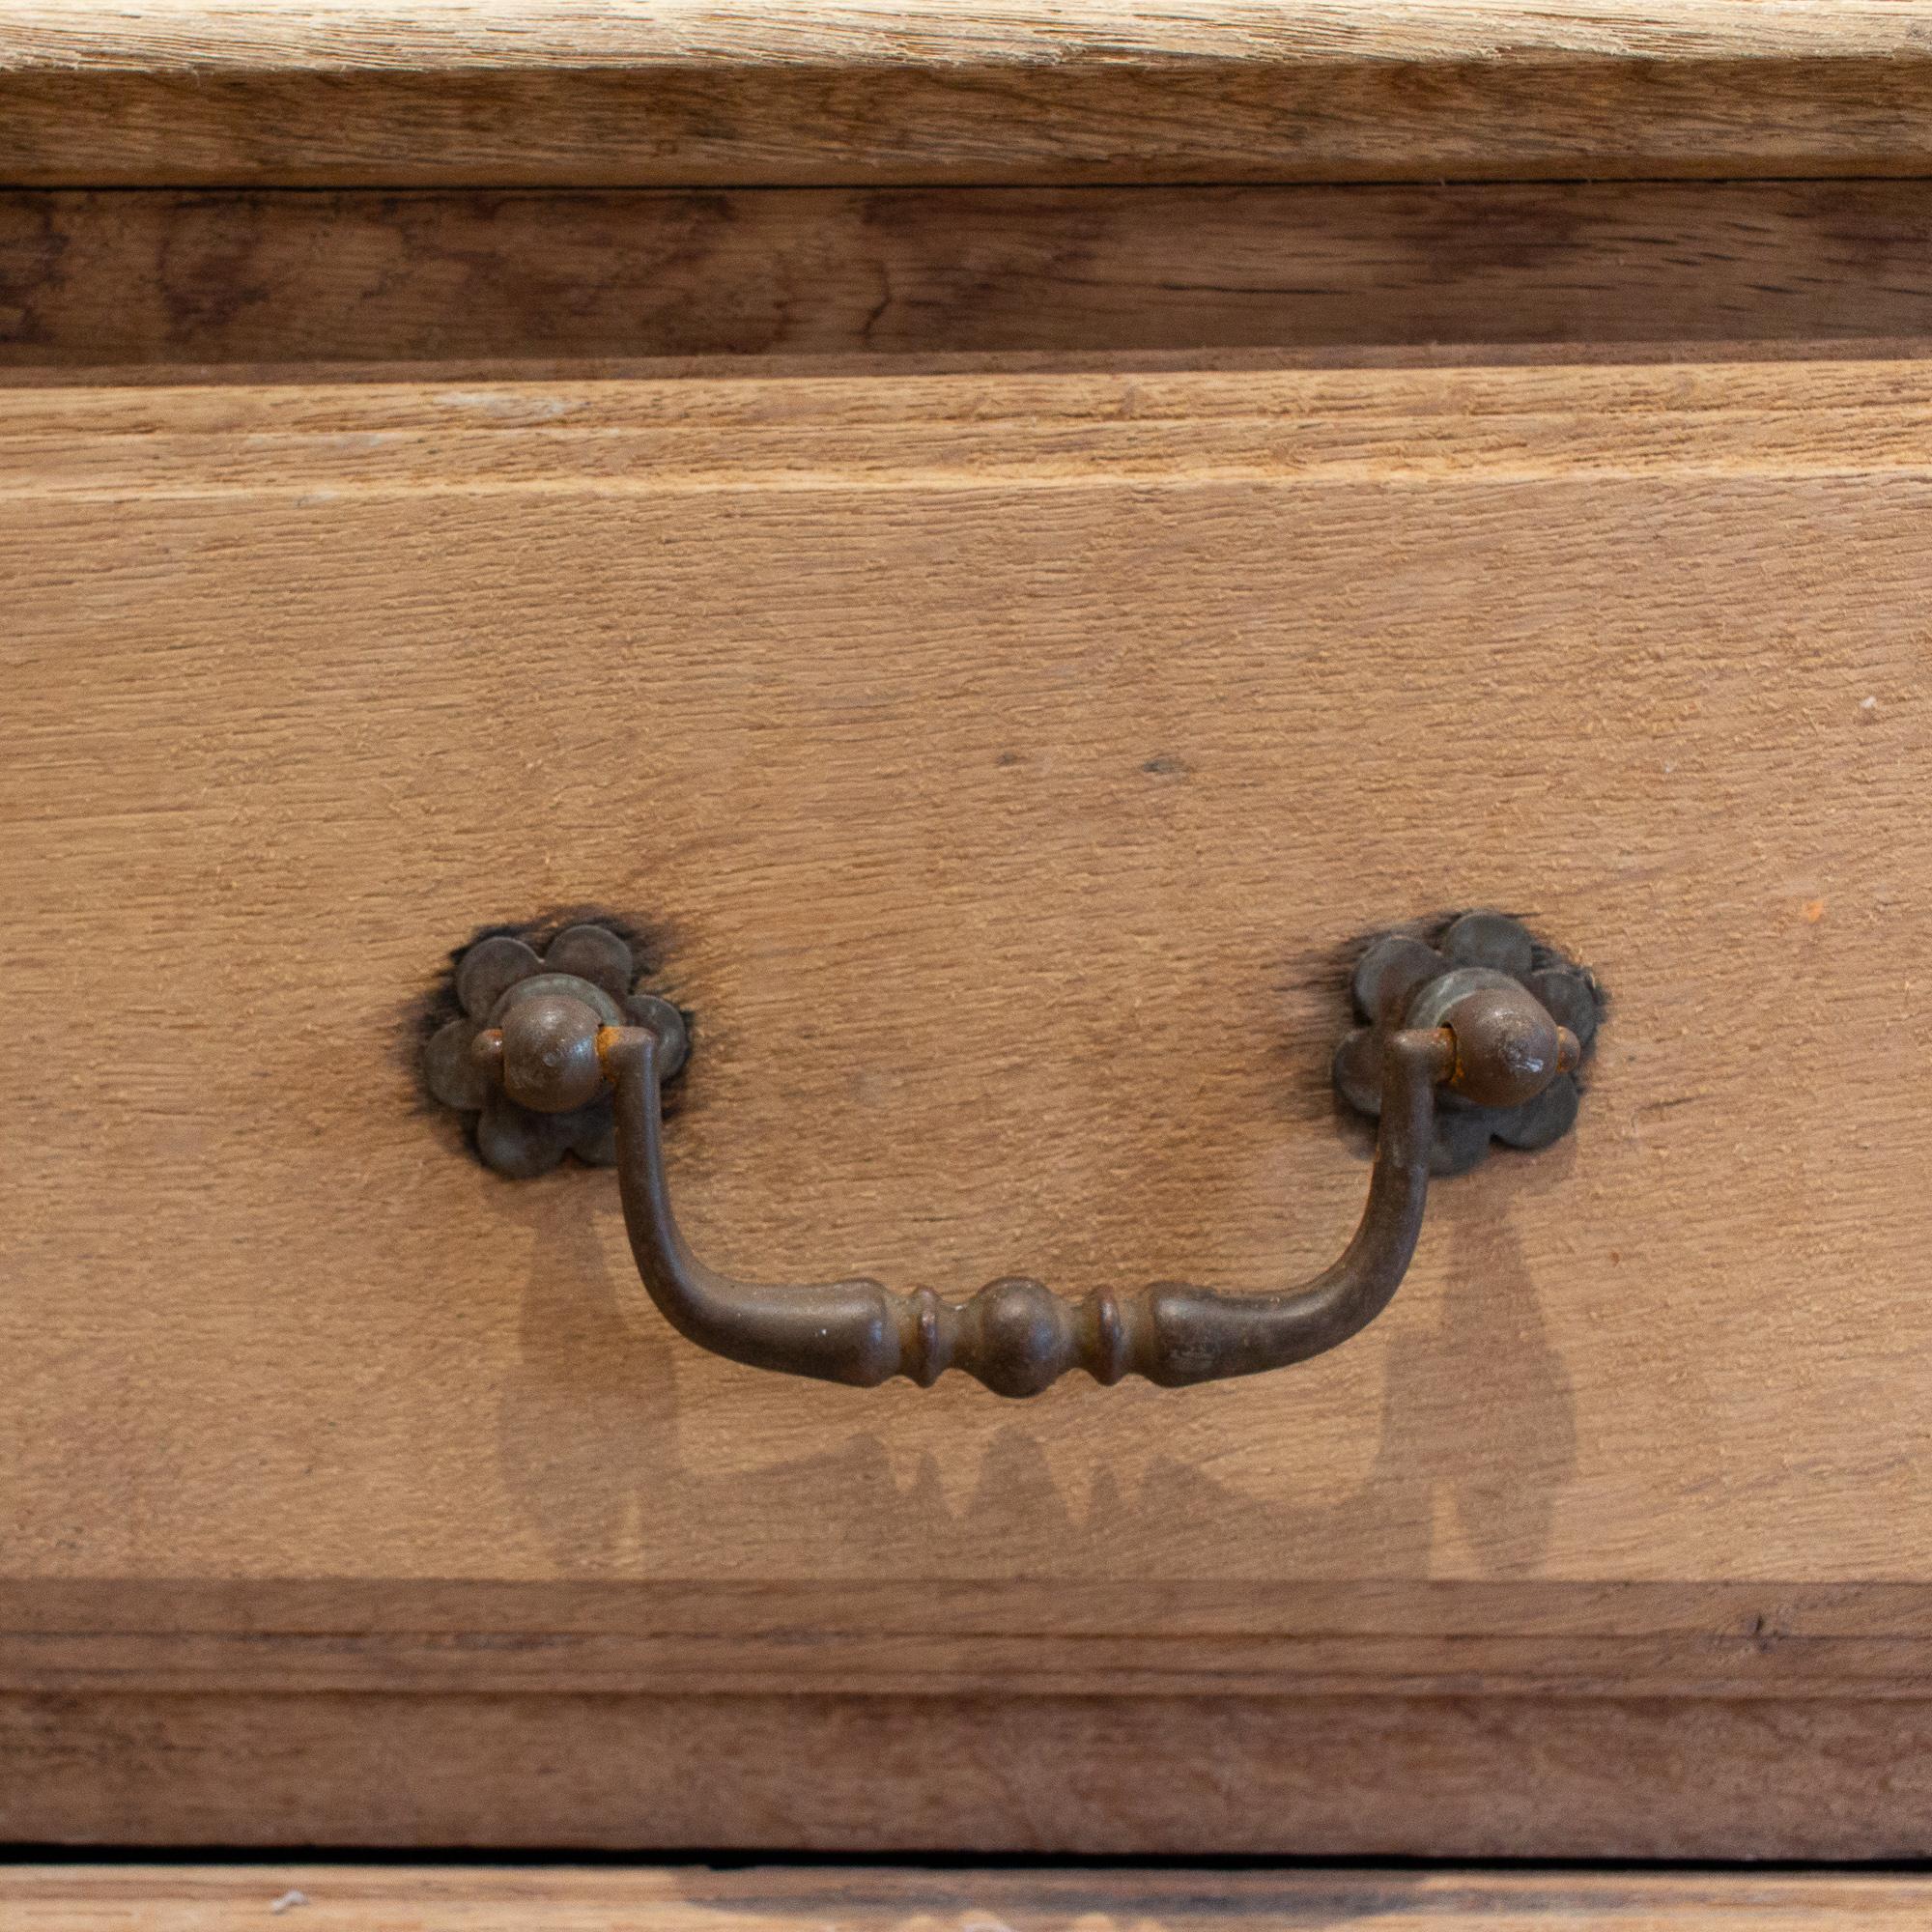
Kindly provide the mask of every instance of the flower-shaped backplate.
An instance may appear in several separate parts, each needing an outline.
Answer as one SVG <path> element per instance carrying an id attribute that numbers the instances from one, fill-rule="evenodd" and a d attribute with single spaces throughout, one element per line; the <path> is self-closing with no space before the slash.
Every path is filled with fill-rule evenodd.
<path id="1" fill-rule="evenodd" d="M 455 967 L 453 991 L 463 1012 L 435 1031 L 425 1048 L 424 1072 L 432 1095 L 443 1105 L 475 1118 L 475 1149 L 488 1165 L 508 1177 L 528 1178 L 553 1170 L 568 1152 L 592 1165 L 611 1165 L 615 1159 L 613 1107 L 608 1092 L 581 1109 L 552 1114 L 526 1109 L 510 1098 L 471 1052 L 476 1034 L 500 1022 L 512 1004 L 539 993 L 566 993 L 592 1007 L 606 1026 L 649 1020 L 661 1026 L 665 1004 L 632 990 L 639 967 L 627 939 L 602 925 L 583 922 L 557 931 L 541 953 L 522 939 L 497 933 L 478 941 L 462 953 Z"/>
<path id="2" fill-rule="evenodd" d="M 1559 1023 L 1574 1032 L 1587 1060 L 1602 1016 L 1604 1000 L 1593 975 L 1539 942 L 1516 920 L 1495 912 L 1475 911 L 1450 921 L 1431 943 L 1407 931 L 1386 932 L 1371 944 L 1354 970 L 1350 992 L 1360 1024 L 1336 1051 L 1333 1082 L 1346 1104 L 1371 1119 L 1380 1114 L 1383 1036 L 1405 1025 L 1432 983 L 1453 974 L 1481 971 L 1504 974 L 1528 989 Z M 1437 1094 L 1432 1173 L 1440 1176 L 1462 1173 L 1484 1159 L 1493 1140 L 1523 1151 L 1545 1148 L 1569 1131 L 1577 1116 L 1580 1094 L 1577 1076 L 1566 1072 L 1524 1105 L 1504 1109 L 1483 1107 L 1444 1090 Z"/>

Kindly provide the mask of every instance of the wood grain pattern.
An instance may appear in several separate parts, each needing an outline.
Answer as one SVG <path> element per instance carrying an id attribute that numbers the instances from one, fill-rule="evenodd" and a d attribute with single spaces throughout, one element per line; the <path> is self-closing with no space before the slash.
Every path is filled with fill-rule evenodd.
<path id="1" fill-rule="evenodd" d="M 1798 342 L 1932 337 L 1932 184 L 1866 181 L 1706 185 L 1551 184 L 1450 187 L 471 192 L 90 192 L 0 194 L 0 367 L 602 358 L 738 355 L 1097 353 L 1452 343 Z"/>
<path id="2" fill-rule="evenodd" d="M 1932 368 L 1872 359 L 1367 369 L 698 376 L 633 381 L 41 384 L 0 391 L 0 878 L 14 1102 L 0 1116 L 0 1501 L 11 1528 L 0 1614 L 0 1837 L 119 1840 L 1904 1858 L 1926 1854 L 1927 1474 L 1926 1208 L 1897 1181 L 1924 1162 L 1927 912 L 1913 870 L 1932 750 L 1922 693 Z M 697 1244 L 749 1272 L 853 1267 L 952 1287 L 1023 1265 L 1068 1291 L 1170 1274 L 1263 1283 L 1327 1256 L 1359 1208 L 1363 1167 L 1326 1091 L 1347 959 L 1378 924 L 1472 901 L 1507 905 L 1602 971 L 1614 1003 L 1576 1140 L 1443 1186 L 1403 1296 L 1357 1343 L 1286 1377 L 1178 1392 L 1065 1384 L 1021 1411 L 970 1385 L 859 1393 L 747 1373 L 678 1344 L 632 1280 L 608 1175 L 497 1181 L 419 1103 L 412 1029 L 442 954 L 483 922 L 592 903 L 633 916 L 698 1030 L 670 1158 Z"/>
<path id="3" fill-rule="evenodd" d="M 1896 1190 L 1927 1130 L 1913 1067 L 1929 1033 L 1911 966 L 1930 937 L 1909 869 L 1929 743 L 1919 688 L 1931 373 L 1913 363 L 18 391 L 0 397 L 0 558 L 15 611 L 0 792 L 19 1103 L 2 1120 L 9 1567 L 16 1579 L 763 1583 L 1019 1582 L 1513 1584 L 1916 1584 L 1927 1577 L 1919 1208 Z M 693 1355 L 656 1323 L 630 1275 L 607 1178 L 498 1183 L 416 1104 L 409 1016 L 445 951 L 484 920 L 598 901 L 639 916 L 699 1033 L 671 1159 L 696 1241 L 749 1271 L 853 1266 L 952 1286 L 1015 1264 L 1075 1293 L 1112 1276 L 1265 1281 L 1326 1256 L 1359 1207 L 1362 1164 L 1334 1122 L 1325 1074 L 1350 947 L 1381 922 L 1470 900 L 1512 906 L 1602 970 L 1617 1004 L 1577 1140 L 1442 1189 L 1409 1287 L 1369 1336 L 1288 1379 L 1181 1393 L 1065 1386 L 1022 1414 L 973 1389 L 817 1390 Z M 1141 1104 L 1150 1027 L 1186 1034 L 1165 1105 Z M 73 1011 L 90 1015 L 91 1075 L 67 1045 Z"/>
<path id="4" fill-rule="evenodd" d="M 104 1922 L 137 1932 L 257 1932 L 267 1915 L 298 1912 L 302 1932 L 975 1932 L 992 1922 L 1022 1932 L 1055 1932 L 1071 1922 L 1131 1922 L 1152 1932 L 1247 1932 L 1247 1928 L 1453 1927 L 1455 1932 L 1719 1932 L 1719 1928 L 1801 1927 L 1807 1932 L 1922 1926 L 1932 1910 L 1932 1882 L 1918 1876 L 1689 1874 L 1165 1871 L 947 1873 L 868 1868 L 775 1867 L 729 1873 L 677 1866 L 617 1871 L 279 1863 L 236 1866 L 25 1866 L 0 1872 L 0 1905 L 17 1932 L 97 1932 Z"/>
<path id="5" fill-rule="evenodd" d="M 1178 0 L 1124 11 L 1111 0 L 1009 6 L 870 4 L 612 8 L 458 0 L 388 10 L 308 3 L 176 6 L 157 0 L 103 12 L 70 0 L 12 0 L 0 17 L 0 179 L 30 185 L 684 185 L 1077 181 L 1391 180 L 1917 173 L 1932 158 L 1932 34 L 1922 0 L 1885 5 L 1801 0 L 1577 0 L 1405 7 Z"/>
<path id="6" fill-rule="evenodd" d="M 1463 1695 L 1618 1698 L 1664 1696 L 1771 1700 L 1921 1699 L 1932 1693 L 1932 1605 L 1919 1585 L 1715 1585 L 1415 1582 L 985 1581 L 954 1577 L 905 1581 L 347 1582 L 0 1582 L 0 1690 L 93 1693 L 107 1688 L 185 1694 L 399 1690 L 427 1693 L 883 1694 L 939 1698 L 1009 1694 L 1115 1697 Z"/>
<path id="7" fill-rule="evenodd" d="M 1904 1860 L 1932 1852 L 1932 1704 L 1821 1703 L 1793 1709 L 1700 1700 L 961 1698 L 265 1696 L 0 1697 L 0 1828 L 14 1843 L 786 1852 L 1370 1857 Z"/>
<path id="8" fill-rule="evenodd" d="M 1919 10 L 1889 0 L 1558 0 L 1535 7 L 1513 0 L 1419 0 L 1393 10 L 1352 0 L 1311 6 L 1266 0 L 1160 0 L 1125 11 L 1114 0 L 1023 0 L 994 9 L 966 0 L 909 7 L 900 0 L 806 0 L 759 9 L 721 3 L 665 8 L 532 5 L 529 0 L 415 0 L 404 9 L 272 0 L 231 6 L 139 0 L 106 14 L 80 0 L 11 0 L 6 17 L 8 65 L 120 70 L 139 65 L 191 72 L 273 66 L 332 70 L 596 65 L 978 67 L 1190 61 L 1235 53 L 1329 66 L 1371 61 L 1422 66 L 1478 61 L 1532 65 L 1579 58 L 1693 64 L 1714 59 L 1896 58 L 1924 53 L 1931 37 Z"/>

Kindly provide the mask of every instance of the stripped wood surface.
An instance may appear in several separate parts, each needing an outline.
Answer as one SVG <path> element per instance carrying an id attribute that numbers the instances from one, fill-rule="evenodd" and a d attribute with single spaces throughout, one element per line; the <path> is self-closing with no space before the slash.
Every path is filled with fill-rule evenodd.
<path id="1" fill-rule="evenodd" d="M 1325 1932 L 1347 1927 L 1555 1932 L 1877 1932 L 1923 1926 L 1932 1916 L 1932 1882 L 1922 1877 L 1593 1873 L 1254 1872 L 1156 1870 L 980 1872 L 773 1866 L 733 1873 L 676 1866 L 612 1870 L 266 1863 L 232 1866 L 25 1866 L 0 1871 L 0 1908 L 12 1932 L 242 1932 L 281 1918 L 297 1932 L 1053 1932 L 1127 1922 L 1148 1932 Z"/>
<path id="2" fill-rule="evenodd" d="M 0 1499 L 8 1524 L 0 1836 L 21 1839 L 1812 1857 L 1929 1854 L 1926 1216 L 1898 1177 L 1924 1165 L 1927 910 L 1915 869 L 1932 746 L 1923 690 L 1932 365 L 1863 359 L 1143 371 L 708 373 L 658 380 L 43 384 L 0 390 L 1 889 L 14 1103 L 0 1113 Z M 589 904 L 630 916 L 697 1029 L 669 1157 L 698 1251 L 774 1277 L 854 1267 L 956 1289 L 1021 1265 L 1069 1291 L 1160 1276 L 1262 1284 L 1328 1260 L 1360 1207 L 1364 1163 L 1327 1088 L 1349 961 L 1378 925 L 1474 902 L 1506 906 L 1601 971 L 1613 1002 L 1575 1139 L 1442 1186 L 1404 1294 L 1356 1343 L 1287 1376 L 1179 1392 L 1067 1383 L 1022 1409 L 969 1385 L 857 1392 L 755 1375 L 685 1347 L 633 1277 L 607 1174 L 499 1181 L 422 1104 L 413 1050 L 445 953 L 483 923 Z"/>
<path id="3" fill-rule="evenodd" d="M 1465 1695 L 1564 1698 L 1718 1697 L 1773 1703 L 1932 1697 L 1932 1604 L 1920 1584 L 1708 1585 L 1473 1582 L 1094 1581 L 993 1582 L 955 1577 L 896 1581 L 448 1582 L 401 1581 L 208 1582 L 0 1580 L 0 1690 L 86 1693 L 109 1689 L 188 1694 L 402 1690 L 432 1695 L 679 1693 L 871 1694 L 938 1699 L 1013 1693 L 1122 1698 Z"/>
<path id="4" fill-rule="evenodd" d="M 724 0 L 675 6 L 593 8 L 562 0 L 417 0 L 392 7 L 312 0 L 257 0 L 247 6 L 138 0 L 106 13 L 83 0 L 8 0 L 6 65 L 121 70 L 139 65 L 188 71 L 277 66 L 347 71 L 426 67 L 688 66 L 806 67 L 835 65 L 954 69 L 1199 61 L 1226 55 L 1332 67 L 1378 61 L 1403 66 L 1644 60 L 1669 66 L 1712 61 L 1922 57 L 1931 39 L 1920 8 L 1884 0 L 1415 0 L 1394 9 L 1362 0 L 1159 0 L 1126 9 L 1116 0 L 1021 0 L 992 9 L 976 0 L 798 0 L 757 9 Z"/>
<path id="5" fill-rule="evenodd" d="M 416 192 L 16 192 L 0 196 L 0 366 L 51 369 L 127 365 L 603 359 L 717 355 L 1045 355 L 1452 344 L 1796 343 L 1932 338 L 1932 184 L 1865 181 L 1705 185 L 1553 184 L 1452 187 Z"/>
<path id="6" fill-rule="evenodd" d="M 1681 1699 L 1145 1698 L 970 1697 L 263 1695 L 0 1696 L 0 1828 L 14 1843 L 847 1853 L 908 1856 L 943 1851 L 1015 1855 L 1899 1860 L 1932 1856 L 1932 1703 L 1817 1702 L 1795 1708 Z"/>
<path id="7" fill-rule="evenodd" d="M 1918 1423 L 1931 1355 L 1918 1205 L 1894 1185 L 1928 1127 L 1913 1068 L 1931 1021 L 1900 989 L 1931 936 L 1909 870 L 1929 753 L 1920 672 L 1931 370 L 1917 362 L 1747 365 L 13 390 L 0 397 L 0 561 L 13 587 L 0 861 L 22 1039 L 4 1145 L 9 1564 L 14 1579 L 887 1582 L 1406 1583 L 1859 1585 L 1932 1577 Z M 1162 1276 L 1264 1283 L 1326 1261 L 1359 1209 L 1363 1168 L 1327 1086 L 1347 962 L 1365 931 L 1460 901 L 1509 905 L 1602 971 L 1615 1003 L 1577 1138 L 1441 1188 L 1404 1296 L 1358 1343 L 1288 1378 L 1182 1392 L 1065 1386 L 1022 1410 L 969 1389 L 845 1391 L 759 1377 L 685 1349 L 642 1302 L 605 1175 L 501 1183 L 420 1110 L 409 1029 L 445 952 L 484 921 L 593 902 L 635 914 L 699 1031 L 670 1159 L 699 1250 L 774 1277 L 852 1267 L 958 1289 L 1021 1264 L 1067 1290 Z M 1177 1085 L 1147 1090 L 1150 1018 L 1178 1012 L 1192 1040 Z M 74 1002 L 94 1015 L 104 1086 L 79 1080 L 58 1043 Z"/>
<path id="8" fill-rule="evenodd" d="M 840 4 L 584 7 L 535 0 L 451 0 L 381 8 L 285 0 L 189 5 L 151 0 L 107 11 L 72 0 L 10 0 L 0 14 L 0 180 L 28 185 L 680 185 L 1078 181 L 1397 180 L 1917 173 L 1932 161 L 1932 16 L 1922 0 L 1560 0 L 1382 7 L 1372 0 L 1175 0 L 1125 9 L 1115 0 L 1024 0 L 1019 6 Z"/>

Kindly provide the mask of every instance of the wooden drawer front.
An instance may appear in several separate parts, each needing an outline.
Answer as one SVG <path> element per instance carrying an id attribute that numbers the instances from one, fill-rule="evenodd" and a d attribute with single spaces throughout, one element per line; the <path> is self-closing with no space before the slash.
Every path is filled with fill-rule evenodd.
<path id="1" fill-rule="evenodd" d="M 1932 1662 L 1927 1152 L 1926 666 L 1932 378 L 1919 363 L 697 378 L 584 383 L 18 389 L 0 394 L 1 896 L 11 1102 L 0 1114 L 1 1684 L 15 1690 L 893 1692 L 1878 1695 L 1913 1690 Z M 742 1370 L 680 1342 L 641 1293 L 607 1173 L 500 1180 L 421 1096 L 416 1028 L 449 952 L 482 926 L 589 906 L 634 921 L 697 1040 L 668 1141 L 673 1183 L 698 1250 L 753 1277 L 865 1271 L 955 1291 L 1020 1270 L 1071 1293 L 1171 1276 L 1264 1287 L 1325 1262 L 1358 1211 L 1366 1162 L 1328 1088 L 1350 956 L 1380 926 L 1470 904 L 1507 907 L 1600 974 L 1612 1003 L 1575 1137 L 1441 1184 L 1401 1297 L 1359 1340 L 1290 1373 L 1179 1392 L 1071 1379 L 1018 1406 L 960 1378 L 861 1392 Z"/>

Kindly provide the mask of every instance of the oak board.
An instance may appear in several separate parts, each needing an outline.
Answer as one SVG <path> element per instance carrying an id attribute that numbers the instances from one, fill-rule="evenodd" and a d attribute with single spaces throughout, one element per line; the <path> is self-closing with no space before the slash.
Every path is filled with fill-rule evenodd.
<path id="1" fill-rule="evenodd" d="M 1021 1932 L 1058 1932 L 1069 1923 L 1133 1923 L 1153 1932 L 1330 1932 L 1356 1926 L 1463 1932 L 1777 1932 L 1921 1927 L 1932 1908 L 1932 1883 L 1922 1877 L 1846 1875 L 1723 1877 L 1711 1875 L 1160 1871 L 940 1873 L 776 1866 L 728 1874 L 678 1866 L 609 1871 L 535 1866 L 513 1868 L 268 1864 L 238 1866 L 27 1866 L 0 1873 L 0 1905 L 15 1932 L 97 1932 L 104 1922 L 134 1932 L 256 1932 L 267 1917 L 286 1918 L 305 1932 L 909 1932 L 912 1927 L 969 1932 L 994 1924 Z"/>
<path id="2" fill-rule="evenodd" d="M 1052 1696 L 1017 1680 L 994 1695 L 425 1693 L 420 1690 L 185 1694 L 134 1690 L 0 1695 L 0 1824 L 11 1841 L 66 1845 L 252 1848 L 266 1853 L 299 1845 L 564 1853 L 611 1850 L 945 1856 L 1570 1858 L 1603 1860 L 1922 1860 L 1932 1839 L 1932 1702 L 1917 1700 L 1504 1696 L 1476 1685 L 1458 1696 Z"/>
<path id="3" fill-rule="evenodd" d="M 1261 349 L 1317 350 L 1444 345 L 1736 343 L 1757 357 L 1802 344 L 1900 344 L 1932 338 L 1932 183 L 1861 180 L 1814 182 L 1481 184 L 1453 185 L 613 190 L 50 190 L 0 193 L 0 368 L 46 372 L 324 363 L 364 375 L 368 363 L 600 360 L 696 355 L 1114 355 Z"/>
<path id="4" fill-rule="evenodd" d="M 1474 1745 L 1454 1804 L 1362 1833 L 1404 1849 L 1546 1849 L 1637 1828 L 1577 1801 L 1594 1725 L 1730 1740 L 1730 1762 L 1903 1748 L 1932 1677 L 1924 1301 L 1928 920 L 1918 855 L 1932 752 L 1924 699 L 1932 373 L 1917 361 L 1142 372 L 701 374 L 663 380 L 39 386 L 0 391 L 0 821 L 12 1102 L 0 1115 L 1 1681 L 20 1764 L 58 1755 L 121 1823 L 201 1800 L 88 1777 L 90 1725 L 275 1722 L 453 1725 L 668 1723 L 680 1697 L 753 1708 L 870 1690 L 911 1730 L 966 1722 L 950 1698 L 1063 1700 L 1039 1723 L 1134 1725 L 1133 1699 L 1202 1699 L 1202 1725 L 1326 1723 L 1570 1726 L 1545 1810 L 1480 1823 L 1498 1761 Z M 634 921 L 697 1033 L 670 1144 L 672 1181 L 698 1250 L 748 1272 L 867 1270 L 958 1291 L 1019 1267 L 1069 1291 L 1172 1275 L 1260 1285 L 1325 1262 L 1358 1208 L 1366 1166 L 1326 1085 L 1350 958 L 1377 927 L 1475 903 L 1506 906 L 1599 971 L 1613 1002 L 1575 1139 L 1440 1186 L 1411 1278 L 1388 1315 L 1342 1351 L 1281 1377 L 1181 1392 L 1071 1382 L 1022 1407 L 959 1381 L 862 1393 L 765 1377 L 696 1353 L 663 1327 L 632 1275 L 608 1175 L 499 1181 L 421 1099 L 413 1044 L 446 953 L 481 925 L 596 906 Z M 1744 1777 L 1651 1841 L 1911 1851 L 1923 1804 L 1750 1825 Z M 985 1815 L 975 1842 L 1186 1849 L 1156 1793 L 1142 1815 Z M 906 1843 L 865 1807 L 796 1826 L 799 1841 Z M 652 1842 L 651 1809 L 616 1793 L 581 1842 Z M 352 1842 L 382 1797 L 348 1776 L 314 1800 Z M 1276 1833 L 1351 1848 L 1303 1793 Z M 14 1835 L 74 1813 L 17 1779 Z M 765 1825 L 711 1810 L 716 1843 L 783 1842 Z M 1228 1849 L 1285 1849 L 1236 1805 Z M 462 1842 L 464 1786 L 422 1801 Z"/>
<path id="5" fill-rule="evenodd" d="M 567 0 L 412 0 L 406 7 L 293 0 L 145 0 L 106 10 L 80 0 L 8 0 L 0 9 L 0 182 L 22 186 L 783 185 L 955 184 L 1922 176 L 1932 161 L 1932 16 L 1920 0 L 1442 0 L 1390 7 L 1376 0 L 1026 0 L 990 10 L 970 0 L 838 0 L 589 7 Z"/>

